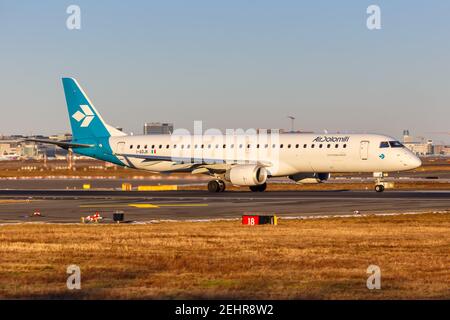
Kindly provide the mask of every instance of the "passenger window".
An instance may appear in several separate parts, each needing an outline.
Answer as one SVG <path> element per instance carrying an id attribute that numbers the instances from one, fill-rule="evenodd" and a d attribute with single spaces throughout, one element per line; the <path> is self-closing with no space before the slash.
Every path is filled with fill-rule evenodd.
<path id="1" fill-rule="evenodd" d="M 273 143 L 272 148 L 276 148 L 276 145 L 274 144 Z"/>
<path id="2" fill-rule="evenodd" d="M 313 144 L 312 143 L 311 148 L 314 148 L 316 146 Z"/>
<path id="3" fill-rule="evenodd" d="M 234 144 L 232 144 L 231 143 L 230 148 L 234 148 Z"/>
<path id="4" fill-rule="evenodd" d="M 319 148 L 322 148 L 324 146 L 321 144 L 320 143 Z"/>
<path id="5" fill-rule="evenodd" d="M 130 149 L 134 148 L 133 147 L 133 145 L 130 145 Z"/>
<path id="6" fill-rule="evenodd" d="M 289 145 L 286 147 L 291 148 L 291 144 L 287 144 Z"/>
<path id="7" fill-rule="evenodd" d="M 268 144 L 265 144 L 265 148 L 268 148 Z"/>
<path id="8" fill-rule="evenodd" d="M 137 145 L 137 149 L 140 149 L 140 145 Z"/>
<path id="9" fill-rule="evenodd" d="M 283 144 L 282 145 L 281 143 L 280 148 L 283 148 Z"/>
<path id="10" fill-rule="evenodd" d="M 176 149 L 177 145 L 175 144 L 174 143 L 173 148 Z"/>
<path id="11" fill-rule="evenodd" d="M 295 144 L 297 145 L 294 147 L 299 148 L 299 144 Z"/>
<path id="12" fill-rule="evenodd" d="M 348 146 L 345 144 L 344 143 L 343 148 L 346 148 Z"/>
<path id="13" fill-rule="evenodd" d="M 162 145 L 159 145 L 159 149 L 163 148 L 162 147 Z"/>
<path id="14" fill-rule="evenodd" d="M 155 149 L 155 145 L 152 145 L 151 148 L 154 149 Z"/>
<path id="15" fill-rule="evenodd" d="M 257 148 L 261 147 L 259 146 L 261 145 L 257 144 Z"/>
<path id="16" fill-rule="evenodd" d="M 242 148 L 244 146 L 241 144 L 240 143 L 239 148 Z"/>
<path id="17" fill-rule="evenodd" d="M 227 148 L 226 147 L 226 144 L 223 144 L 223 149 Z"/>
<path id="18" fill-rule="evenodd" d="M 337 144 L 336 143 L 335 148 L 338 148 L 340 146 Z"/>
<path id="19" fill-rule="evenodd" d="M 380 143 L 380 148 L 389 148 L 389 143 L 386 141 L 384 141 Z"/>
<path id="20" fill-rule="evenodd" d="M 168 145 L 166 145 L 166 149 L 169 149 L 170 146 Z"/>
<path id="21" fill-rule="evenodd" d="M 145 144 L 144 149 L 147 149 L 148 146 L 146 145 Z"/>
<path id="22" fill-rule="evenodd" d="M 304 143 L 303 148 L 307 148 L 307 144 L 305 144 Z"/>

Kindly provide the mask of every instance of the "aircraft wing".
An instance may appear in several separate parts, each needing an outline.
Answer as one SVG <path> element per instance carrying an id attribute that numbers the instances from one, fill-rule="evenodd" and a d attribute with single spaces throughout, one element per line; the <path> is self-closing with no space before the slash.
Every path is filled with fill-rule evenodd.
<path id="1" fill-rule="evenodd" d="M 175 157 L 168 156 L 150 155 L 128 154 L 116 154 L 116 156 L 121 156 L 127 158 L 133 158 L 142 159 L 145 161 L 164 161 L 175 162 L 181 164 L 195 164 L 197 165 L 202 164 L 206 165 L 219 164 L 224 164 L 226 163 L 231 164 L 235 163 L 239 164 L 239 161 L 232 159 L 213 159 L 201 158 L 183 157 L 173 156 Z M 256 161 L 246 160 L 250 163 L 255 163 L 259 164 L 263 166 L 269 166 L 273 165 L 269 162 L 261 161 Z"/>
<path id="2" fill-rule="evenodd" d="M 173 157 L 169 156 L 149 155 L 127 154 L 116 154 L 116 156 L 120 156 L 128 158 L 133 158 L 142 159 L 145 161 L 165 161 L 174 162 L 182 164 L 190 164 L 188 163 L 197 164 L 207 164 L 222 163 L 226 162 L 222 159 L 197 159 L 189 157 Z"/>
<path id="3" fill-rule="evenodd" d="M 24 139 L 24 141 L 34 142 L 48 144 L 56 145 L 64 149 L 75 148 L 88 148 L 93 147 L 93 145 L 87 144 L 82 144 L 74 143 L 70 141 L 59 141 L 44 139 L 35 139 L 29 138 L 31 139 Z"/>

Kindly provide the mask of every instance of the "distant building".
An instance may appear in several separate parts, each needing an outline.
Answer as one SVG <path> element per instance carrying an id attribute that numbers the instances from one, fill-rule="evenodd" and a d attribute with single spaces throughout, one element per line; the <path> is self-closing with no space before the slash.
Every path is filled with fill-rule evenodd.
<path id="1" fill-rule="evenodd" d="M 66 134 L 54 135 L 49 136 L 50 141 L 51 140 L 62 141 L 71 141 L 72 139 L 72 134 L 68 133 L 64 133 Z"/>
<path id="2" fill-rule="evenodd" d="M 154 122 L 150 123 L 145 123 L 144 126 L 144 135 L 161 134 L 171 134 L 173 131 L 173 124 L 171 123 L 165 123 Z"/>
<path id="3" fill-rule="evenodd" d="M 303 131 L 299 130 L 293 131 L 282 129 L 275 129 L 258 128 L 257 130 L 256 128 L 256 133 L 261 134 L 259 133 L 274 134 L 290 134 L 307 133 L 314 133 L 310 131 Z"/>
<path id="4" fill-rule="evenodd" d="M 37 159 L 35 160 L 46 158 L 64 157 L 67 155 L 67 151 L 54 145 L 45 144 L 27 141 L 24 142 L 25 136 L 13 135 L 15 136 L 4 136 L 0 137 L 0 159 L 8 158 L 27 159 Z M 34 136 L 31 138 L 58 140 L 70 140 L 72 139 L 70 134 L 64 134 L 60 135 L 56 135 L 48 137 L 41 135 Z"/>
<path id="5" fill-rule="evenodd" d="M 256 133 L 259 134 L 264 134 L 264 133 L 269 135 L 271 134 L 275 134 L 282 133 L 280 129 L 272 129 L 258 128 L 257 130 L 256 128 Z"/>
<path id="6" fill-rule="evenodd" d="M 405 146 L 407 148 L 417 155 L 422 156 L 428 155 L 432 155 L 434 154 L 434 150 L 433 141 L 429 139 L 425 141 L 425 138 L 421 137 L 420 138 L 412 137 L 409 132 L 409 130 L 404 130 L 403 133 L 403 143 Z"/>
<path id="7" fill-rule="evenodd" d="M 450 145 L 434 145 L 434 154 L 437 155 L 446 156 L 450 156 Z"/>
<path id="8" fill-rule="evenodd" d="M 20 155 L 22 158 L 31 159 L 35 159 L 39 157 L 39 151 L 38 146 L 36 143 L 32 142 L 28 143 L 22 143 L 21 146 L 21 150 Z"/>
<path id="9" fill-rule="evenodd" d="M 410 136 L 409 130 L 404 130 L 403 133 L 403 141 L 405 145 L 405 143 L 409 143 L 413 142 L 413 137 Z"/>
<path id="10" fill-rule="evenodd" d="M 19 157 L 21 154 L 21 148 L 19 142 L 16 140 L 0 140 L 0 157 L 12 156 L 13 157 Z"/>

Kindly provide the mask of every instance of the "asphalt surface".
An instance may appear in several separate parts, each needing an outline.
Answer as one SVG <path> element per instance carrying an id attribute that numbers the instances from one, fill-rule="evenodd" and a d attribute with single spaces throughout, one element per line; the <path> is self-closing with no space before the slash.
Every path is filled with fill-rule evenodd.
<path id="1" fill-rule="evenodd" d="M 102 179 L 96 178 L 91 179 L 89 178 L 83 178 L 75 179 L 71 178 L 39 179 L 34 178 L 32 179 L 0 179 L 0 189 L 47 189 L 49 190 L 82 189 L 84 184 L 90 184 L 92 188 L 101 189 L 108 189 L 112 190 L 121 188 L 122 183 L 129 183 L 134 186 L 143 185 L 186 185 L 199 184 L 206 185 L 209 179 L 205 180 L 200 178 L 196 179 L 188 179 L 162 178 L 158 177 L 157 179 L 126 179 L 106 178 Z"/>
<path id="2" fill-rule="evenodd" d="M 67 189 L 82 189 L 84 183 L 89 183 L 94 189 L 105 189 L 112 190 L 121 188 L 122 183 L 129 183 L 134 186 L 143 185 L 206 185 L 210 178 L 205 176 L 201 176 L 194 178 L 186 178 L 180 179 L 176 177 L 159 177 L 153 178 L 134 179 L 98 178 L 88 178 L 84 177 L 80 178 L 47 178 L 39 179 L 33 178 L 29 179 L 25 178 L 4 178 L 0 179 L 0 189 L 58 189 L 62 190 Z M 450 174 L 444 175 L 425 173 L 421 176 L 410 176 L 394 177 L 394 175 L 387 177 L 385 181 L 402 182 L 409 182 L 446 183 L 450 182 Z M 374 181 L 373 177 L 361 177 L 355 176 L 353 177 L 333 177 L 326 183 L 357 183 L 361 182 L 370 183 Z M 296 184 L 287 178 L 271 178 L 269 183 L 281 183 Z"/>
<path id="3" fill-rule="evenodd" d="M 128 192 L 103 190 L 32 190 L 0 190 L 0 223 L 27 222 L 45 221 L 50 222 L 79 222 L 81 218 L 98 212 L 104 218 L 103 222 L 111 222 L 112 214 L 117 211 L 124 211 L 126 221 L 179 220 L 196 220 L 238 218 L 243 214 L 275 214 L 282 217 L 289 217 L 323 215 L 342 215 L 353 214 L 357 210 L 361 214 L 374 214 L 396 212 L 417 212 L 450 210 L 450 191 L 387 191 L 383 193 L 367 191 L 276 191 L 259 193 L 247 192 L 228 192 L 213 194 L 203 191 Z M 42 216 L 33 216 L 34 211 L 39 211 Z"/>

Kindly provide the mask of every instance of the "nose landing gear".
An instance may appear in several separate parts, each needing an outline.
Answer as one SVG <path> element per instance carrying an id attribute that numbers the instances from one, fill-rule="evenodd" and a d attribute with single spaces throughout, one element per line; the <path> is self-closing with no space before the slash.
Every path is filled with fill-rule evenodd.
<path id="1" fill-rule="evenodd" d="M 385 184 L 383 180 L 384 174 L 381 172 L 374 172 L 373 175 L 375 178 L 375 191 L 380 193 L 384 191 L 385 189 Z"/>

